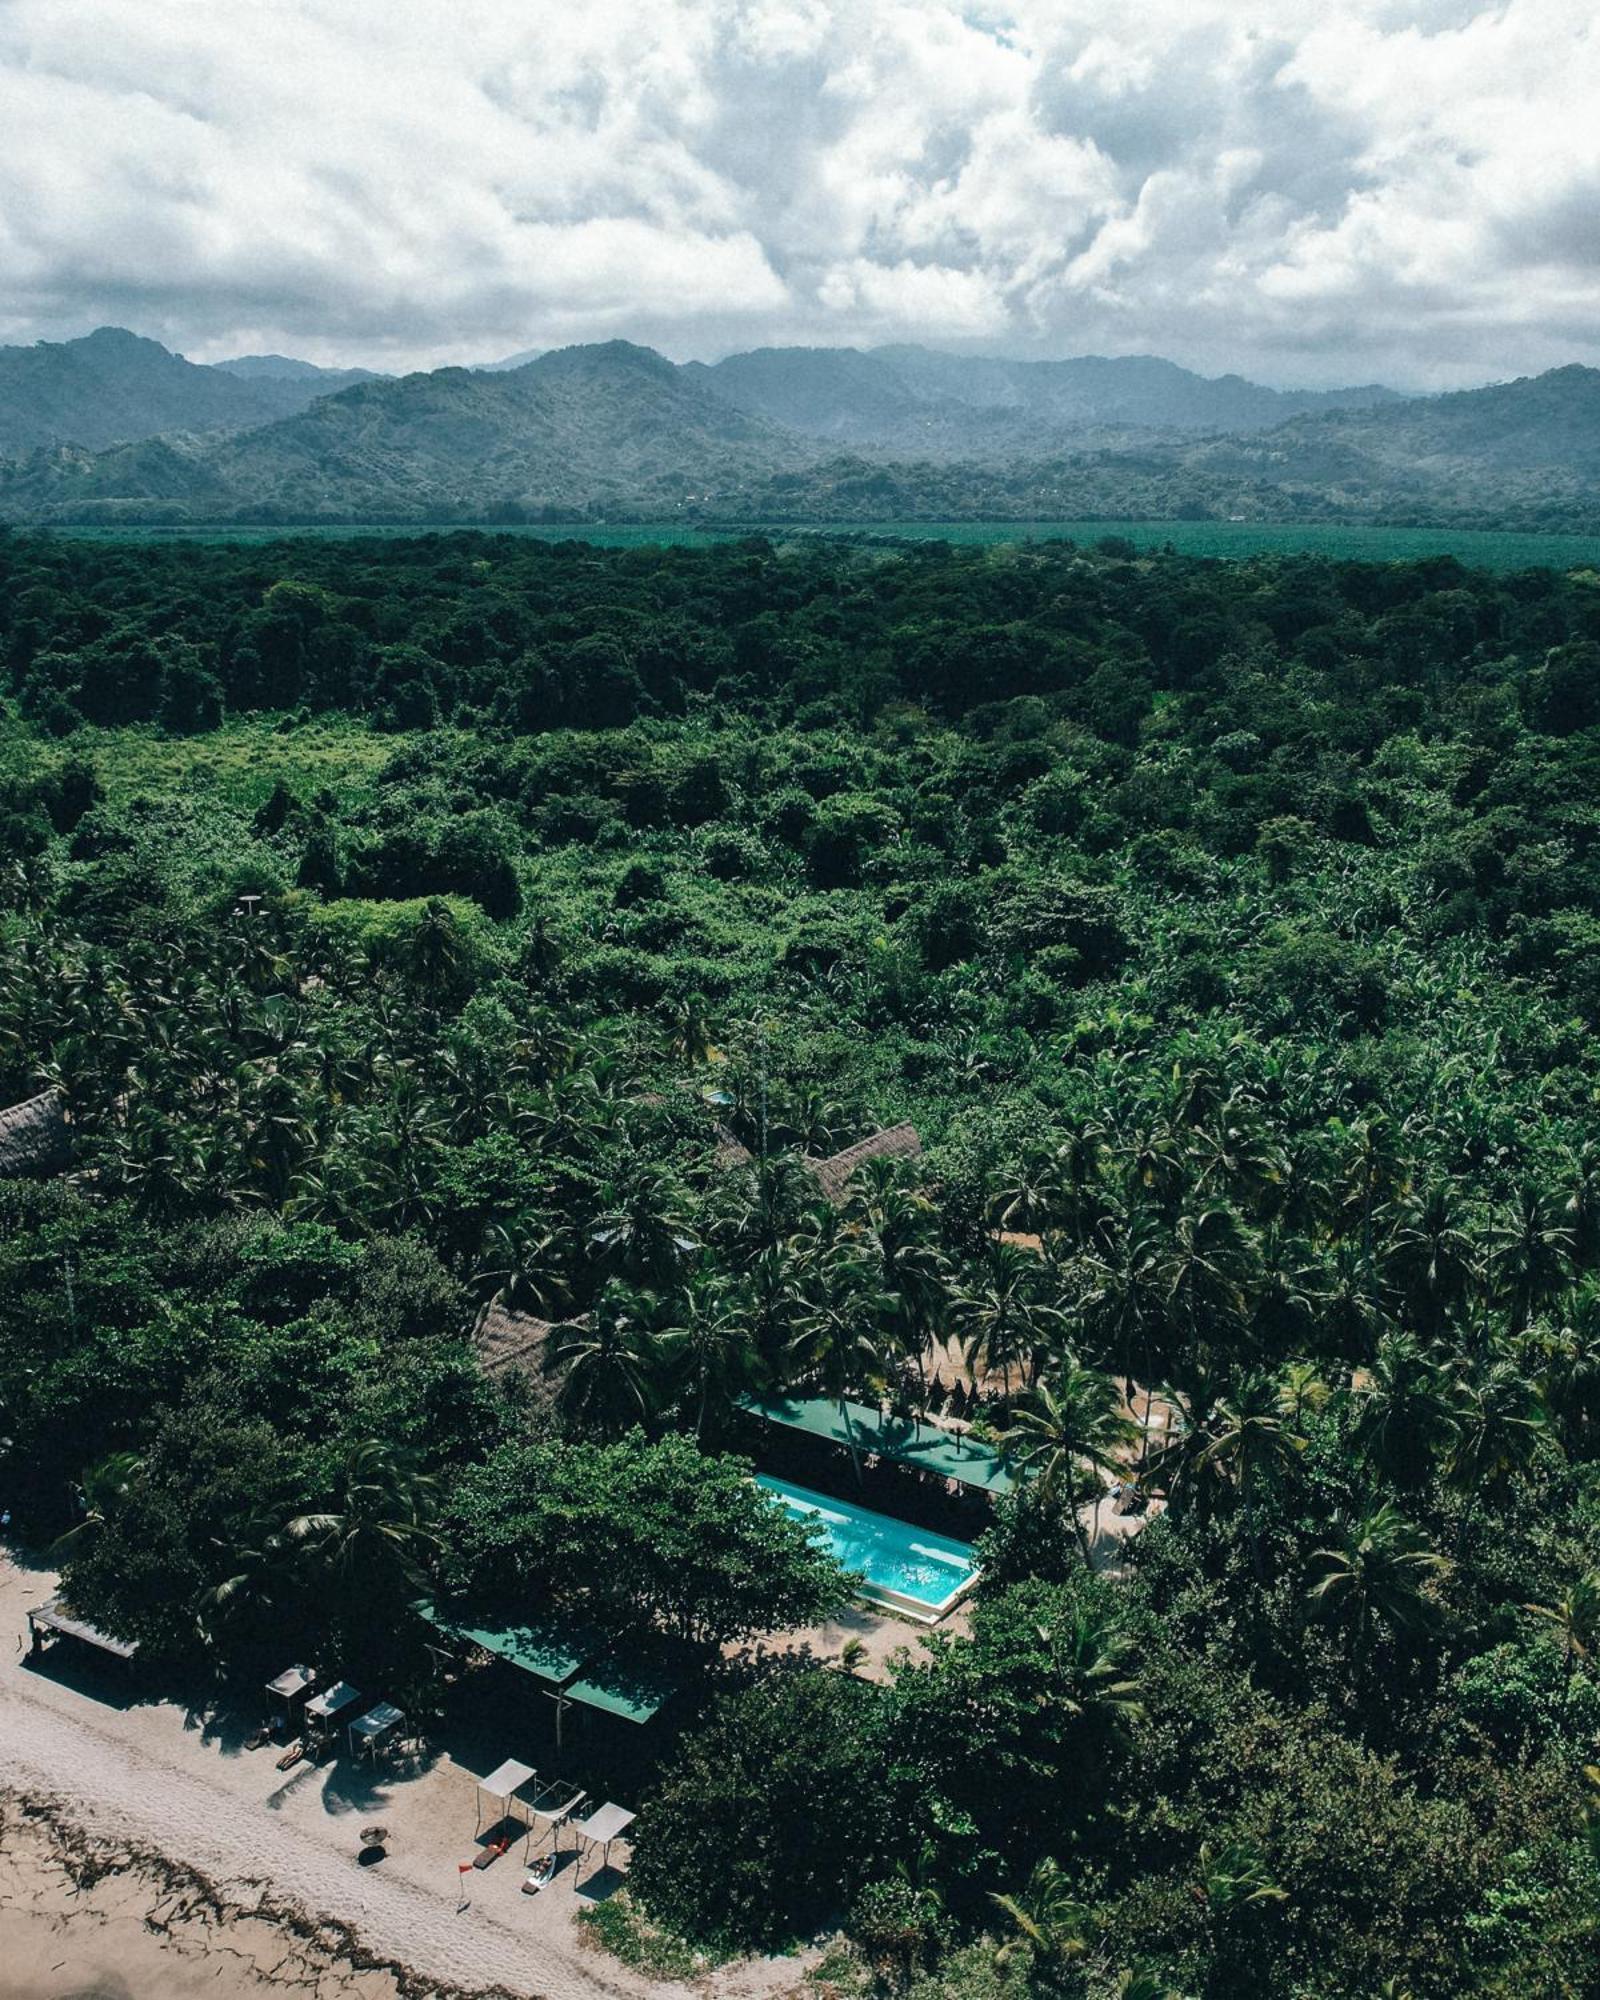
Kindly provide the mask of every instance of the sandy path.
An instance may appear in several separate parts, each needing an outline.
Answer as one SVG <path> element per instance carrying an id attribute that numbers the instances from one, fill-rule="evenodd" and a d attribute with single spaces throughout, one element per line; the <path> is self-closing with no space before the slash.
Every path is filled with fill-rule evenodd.
<path id="1" fill-rule="evenodd" d="M 0 1783 L 29 1799 L 55 1801 L 89 1833 L 136 1844 L 191 1867 L 247 1906 L 264 1887 L 276 1900 L 353 1927 L 368 1950 L 455 1987 L 502 1987 L 535 2000 L 642 2000 L 642 1995 L 688 1996 L 692 1989 L 641 1977 L 583 1942 L 574 1869 L 538 1898 L 524 1898 L 513 1859 L 463 1879 L 455 1863 L 472 1852 L 473 1774 L 445 1762 L 417 1779 L 363 1792 L 342 1791 L 337 1768 L 279 1777 L 270 1751 L 231 1755 L 173 1703 L 95 1699 L 79 1676 L 32 1670 L 23 1659 L 26 1610 L 50 1596 L 53 1578 L 22 1566 L 0 1549 Z M 801 1968 L 793 1961 L 751 1961 L 707 1980 L 719 2000 L 750 2000 L 795 1988 Z M 379 1817 L 396 1833 L 390 1860 L 378 1871 L 356 1865 L 354 1828 Z M 458 1908 L 461 1881 L 470 1885 L 470 1903 Z"/>

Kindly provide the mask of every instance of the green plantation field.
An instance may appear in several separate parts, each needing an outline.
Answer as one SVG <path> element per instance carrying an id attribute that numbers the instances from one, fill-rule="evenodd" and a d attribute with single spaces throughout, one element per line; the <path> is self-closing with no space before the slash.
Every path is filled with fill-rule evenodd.
<path id="1" fill-rule="evenodd" d="M 411 538 L 432 533 L 486 532 L 553 541 L 582 540 L 598 547 L 703 546 L 758 535 L 777 541 L 837 536 L 866 541 L 937 540 L 963 547 L 1019 542 L 1068 541 L 1091 545 L 1108 538 L 1125 539 L 1140 549 L 1170 549 L 1189 556 L 1236 558 L 1263 554 L 1314 555 L 1336 560 L 1413 561 L 1449 555 L 1470 566 L 1502 571 L 1539 566 L 1567 570 L 1600 565 L 1600 536 L 1443 527 L 1213 521 L 1079 520 L 903 521 L 869 524 L 836 522 L 705 525 L 658 523 L 523 525 L 464 531 L 458 524 L 388 526 L 63 528 L 50 531 L 64 538 L 137 542 L 269 543 L 285 539 Z"/>

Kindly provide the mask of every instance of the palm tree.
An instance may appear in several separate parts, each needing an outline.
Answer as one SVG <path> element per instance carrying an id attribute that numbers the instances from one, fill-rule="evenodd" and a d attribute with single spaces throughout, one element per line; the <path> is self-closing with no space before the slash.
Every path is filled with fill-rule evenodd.
<path id="1" fill-rule="evenodd" d="M 673 1323 L 659 1336 L 658 1349 L 667 1371 L 679 1379 L 695 1412 L 695 1436 L 702 1444 L 712 1419 L 720 1421 L 740 1391 L 750 1386 L 756 1371 L 756 1354 L 748 1308 L 735 1294 L 709 1281 L 693 1283 L 677 1311 Z"/>
<path id="2" fill-rule="evenodd" d="M 311 1583 L 331 1596 L 330 1609 L 360 1646 L 369 1643 L 374 1621 L 386 1619 L 422 1587 L 425 1563 L 439 1545 L 431 1524 L 439 1505 L 438 1480 L 420 1469 L 415 1453 L 373 1437 L 351 1447 L 337 1475 L 334 1503 L 330 1508 L 297 1514 L 284 1523 L 281 1533 L 283 1545 L 300 1553 Z"/>
<path id="3" fill-rule="evenodd" d="M 1088 1913 L 1071 1892 L 1063 1871 L 1053 1859 L 1045 1858 L 1037 1863 L 1024 1890 L 1018 1895 L 990 1892 L 990 1899 L 1008 1922 L 1011 1933 L 994 1954 L 995 1969 L 1006 1972 L 1025 1950 L 1032 1965 L 1042 1972 L 1079 1960 L 1087 1950 Z"/>
<path id="4" fill-rule="evenodd" d="M 1171 1986 L 1164 1976 L 1151 1967 L 1140 1965 L 1120 1971 L 1112 1993 L 1112 2000 L 1186 2000 L 1179 1990 Z"/>
<path id="5" fill-rule="evenodd" d="M 146 1476 L 145 1460 L 137 1453 L 124 1451 L 113 1453 L 84 1471 L 77 1490 L 82 1510 L 77 1522 L 60 1536 L 49 1551 L 52 1562 L 59 1564 L 88 1544 L 96 1541 Z"/>
<path id="6" fill-rule="evenodd" d="M 1495 1219 L 1488 1233 L 1487 1274 L 1496 1297 L 1506 1305 L 1513 1333 L 1524 1329 L 1542 1308 L 1559 1298 L 1569 1286 L 1574 1238 L 1563 1217 L 1540 1192 L 1525 1188 Z"/>
<path id="7" fill-rule="evenodd" d="M 1421 1199 L 1404 1202 L 1397 1211 L 1382 1257 L 1384 1279 L 1403 1302 L 1407 1317 L 1428 1335 L 1440 1333 L 1457 1304 L 1474 1288 L 1480 1276 L 1474 1239 L 1458 1209 L 1456 1197 L 1447 1183 L 1432 1186 Z"/>
<path id="8" fill-rule="evenodd" d="M 1207 1843 L 1200 1849 L 1200 1876 L 1195 1889 L 1215 1921 L 1223 1921 L 1239 1910 L 1287 1901 L 1287 1892 L 1274 1882 L 1258 1847 L 1247 1838 L 1236 1838 L 1217 1850 Z"/>
<path id="9" fill-rule="evenodd" d="M 1033 1474 L 1040 1499 L 1055 1499 L 1063 1485 L 1086 1566 L 1092 1564 L 1092 1546 L 1077 1506 L 1079 1476 L 1086 1472 L 1098 1475 L 1110 1470 L 1139 1435 L 1137 1425 L 1124 1413 L 1118 1388 L 1111 1377 L 1080 1366 L 1070 1351 L 1061 1353 L 1046 1377 L 1021 1400 L 1000 1440 L 1001 1453 L 1018 1472 Z M 1104 1486 L 1096 1475 L 1094 1511 L 1095 1537 Z"/>
<path id="10" fill-rule="evenodd" d="M 1415 1489 L 1426 1479 L 1436 1454 L 1455 1432 L 1456 1416 L 1447 1378 L 1438 1359 L 1409 1333 L 1394 1333 L 1381 1340 L 1365 1386 L 1361 1391 L 1355 1438 L 1361 1450 L 1384 1477 L 1402 1490 Z"/>
<path id="11" fill-rule="evenodd" d="M 1254 1573 L 1261 1580 L 1263 1569 L 1256 1513 L 1257 1498 L 1287 1476 L 1306 1440 L 1289 1429 L 1283 1418 L 1280 1391 L 1269 1375 L 1257 1371 L 1245 1377 L 1236 1392 L 1217 1405 L 1212 1433 L 1199 1456 L 1198 1467 L 1204 1471 L 1216 1470 L 1237 1493 L 1242 1504 Z"/>
<path id="12" fill-rule="evenodd" d="M 1316 1550 L 1311 1558 L 1314 1577 L 1306 1595 L 1316 1613 L 1343 1623 L 1351 1634 L 1351 1658 L 1359 1669 L 1365 1658 L 1375 1619 L 1400 1635 L 1421 1631 L 1433 1622 L 1437 1610 L 1426 1586 L 1449 1570 L 1449 1560 L 1435 1552 L 1421 1531 L 1405 1520 L 1391 1502 L 1352 1525 L 1337 1545 Z"/>
<path id="13" fill-rule="evenodd" d="M 1191 1347 L 1200 1341 L 1212 1342 L 1238 1327 L 1245 1317 L 1247 1297 L 1257 1278 L 1259 1260 L 1256 1239 L 1236 1210 L 1219 1200 L 1178 1216 L 1161 1267 L 1169 1312 L 1175 1326 L 1183 1330 Z"/>
<path id="14" fill-rule="evenodd" d="M 850 1393 L 867 1387 L 875 1395 L 882 1394 L 886 1356 L 882 1330 L 893 1303 L 876 1289 L 872 1272 L 846 1245 L 835 1244 L 818 1252 L 799 1300 L 794 1330 L 789 1343 L 789 1358 L 802 1376 L 813 1381 L 838 1408 L 856 1477 L 862 1478 L 860 1454 L 849 1409 Z"/>
<path id="15" fill-rule="evenodd" d="M 557 1398 L 564 1413 L 586 1431 L 612 1437 L 649 1420 L 655 1409 L 660 1361 L 646 1303 L 620 1286 L 608 1286 L 588 1315 L 559 1328 L 546 1349 L 544 1371 L 561 1376 Z"/>
<path id="16" fill-rule="evenodd" d="M 1502 1498 L 1514 1481 L 1525 1476 L 1547 1435 L 1546 1413 L 1536 1384 L 1511 1361 L 1495 1362 L 1481 1377 L 1462 1380 L 1454 1397 L 1454 1431 L 1443 1467 L 1447 1482 L 1464 1498 L 1457 1539 L 1457 1555 L 1465 1546 L 1470 1520 L 1478 1500 L 1485 1494 Z"/>
<path id="17" fill-rule="evenodd" d="M 1137 1647 L 1136 1640 L 1110 1613 L 1078 1604 L 1064 1624 L 1039 1628 L 1040 1636 L 1050 1652 L 1055 1681 L 1052 1699 L 1070 1721 L 1092 1725 L 1097 1731 L 1116 1733 L 1144 1719 L 1140 1682 L 1127 1669 Z"/>
<path id="18" fill-rule="evenodd" d="M 1009 1401 L 1011 1372 L 1014 1366 L 1026 1365 L 1064 1319 L 1060 1311 L 1045 1304 L 1041 1295 L 1043 1279 L 1038 1259 L 1020 1245 L 998 1242 L 989 1245 L 978 1280 L 957 1294 L 954 1302 L 968 1360 L 976 1375 L 976 1358 L 981 1354 L 987 1369 L 1000 1368 L 1005 1398 Z"/>
<path id="19" fill-rule="evenodd" d="M 646 1169 L 635 1173 L 627 1183 L 606 1189 L 607 1207 L 590 1228 L 589 1246 L 604 1266 L 634 1284 L 665 1287 L 671 1284 L 700 1245 L 685 1211 L 683 1191 L 662 1171 Z"/>
<path id="20" fill-rule="evenodd" d="M 1569 1697 L 1572 1676 L 1577 1660 L 1588 1660 L 1600 1646 L 1600 1572 L 1590 1570 L 1573 1579 L 1564 1596 L 1552 1605 L 1528 1604 L 1525 1609 L 1551 1626 L 1562 1641 L 1565 1699 Z"/>

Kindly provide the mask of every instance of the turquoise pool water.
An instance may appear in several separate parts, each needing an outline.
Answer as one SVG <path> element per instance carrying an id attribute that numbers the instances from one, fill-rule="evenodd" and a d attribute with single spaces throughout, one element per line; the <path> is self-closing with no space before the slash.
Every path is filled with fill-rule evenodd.
<path id="1" fill-rule="evenodd" d="M 943 1614 L 978 1575 L 978 1566 L 972 1546 L 821 1494 L 768 1474 L 757 1474 L 757 1483 L 787 1510 L 822 1532 L 840 1565 L 865 1576 L 864 1594 L 931 1620 Z"/>

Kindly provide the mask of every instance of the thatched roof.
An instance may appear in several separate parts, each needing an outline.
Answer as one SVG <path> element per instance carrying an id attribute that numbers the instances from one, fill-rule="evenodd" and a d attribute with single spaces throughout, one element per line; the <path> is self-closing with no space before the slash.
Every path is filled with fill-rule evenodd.
<path id="1" fill-rule="evenodd" d="M 552 1322 L 513 1310 L 496 1299 L 485 1309 L 474 1332 L 474 1343 L 479 1364 L 485 1374 L 494 1377 L 515 1369 L 541 1373 L 551 1337 L 586 1322 L 585 1316 L 563 1322 Z"/>
<path id="2" fill-rule="evenodd" d="M 714 1154 L 715 1164 L 724 1171 L 752 1164 L 754 1157 L 750 1151 L 725 1124 L 718 1123 L 714 1129 L 717 1143 Z"/>
<path id="3" fill-rule="evenodd" d="M 539 1369 L 542 1365 L 547 1342 L 555 1323 L 515 1311 L 496 1301 L 487 1308 L 476 1328 L 474 1340 L 479 1363 L 485 1374 L 496 1376 L 514 1368 Z"/>
<path id="4" fill-rule="evenodd" d="M 71 1134 L 60 1093 L 52 1090 L 0 1111 L 0 1177 L 47 1175 L 62 1171 L 72 1160 Z"/>
<path id="5" fill-rule="evenodd" d="M 842 1205 L 847 1195 L 849 1181 L 858 1167 L 867 1161 L 879 1158 L 919 1158 L 922 1150 L 918 1134 L 912 1124 L 904 1123 L 875 1133 L 825 1160 L 810 1160 L 806 1162 L 826 1198 L 836 1206 Z"/>

